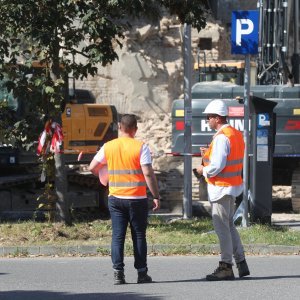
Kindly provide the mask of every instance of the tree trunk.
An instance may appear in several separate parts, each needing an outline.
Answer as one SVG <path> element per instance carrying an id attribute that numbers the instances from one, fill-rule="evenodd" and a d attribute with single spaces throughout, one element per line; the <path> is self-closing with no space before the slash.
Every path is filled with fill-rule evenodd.
<path id="1" fill-rule="evenodd" d="M 55 173 L 55 186 L 57 195 L 56 210 L 56 217 L 57 221 L 62 222 L 64 222 L 66 225 L 71 226 L 72 224 L 70 209 L 69 208 L 67 192 L 68 186 L 66 170 L 65 169 L 64 154 L 58 153 L 54 155 L 56 172 Z"/>
<path id="2" fill-rule="evenodd" d="M 57 195 L 56 210 L 56 217 L 58 222 L 63 222 L 71 227 L 72 223 L 67 191 L 68 191 L 67 173 L 66 174 L 64 153 L 58 153 L 54 155 L 55 163 L 55 186 Z M 60 70 L 60 60 L 59 55 L 60 47 L 58 35 L 59 36 L 57 31 L 55 40 L 52 42 L 52 46 L 51 48 L 53 52 L 52 61 L 53 63 L 51 69 L 50 75 L 54 83 L 55 83 L 58 78 L 64 78 L 61 68 Z M 61 115 L 62 111 L 60 111 L 56 116 L 54 121 L 58 122 L 62 127 L 62 119 Z M 68 93 L 68 80 L 65 84 L 66 87 L 64 100 L 66 100 Z M 61 151 L 63 152 L 64 148 L 64 143 L 62 143 Z M 59 105 L 61 106 L 61 99 Z"/>

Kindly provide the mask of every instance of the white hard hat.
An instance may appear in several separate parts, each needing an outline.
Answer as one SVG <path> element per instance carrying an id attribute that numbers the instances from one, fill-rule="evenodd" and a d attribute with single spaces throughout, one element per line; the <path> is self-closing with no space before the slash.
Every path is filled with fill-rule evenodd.
<path id="1" fill-rule="evenodd" d="M 220 100 L 213 100 L 208 104 L 203 112 L 205 114 L 216 114 L 220 116 L 227 116 L 228 114 L 228 109 L 224 101 Z"/>

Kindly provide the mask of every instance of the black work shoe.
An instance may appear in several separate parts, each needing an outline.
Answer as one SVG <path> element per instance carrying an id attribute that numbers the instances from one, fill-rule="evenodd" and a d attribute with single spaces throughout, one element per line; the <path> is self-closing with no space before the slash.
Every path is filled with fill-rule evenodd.
<path id="1" fill-rule="evenodd" d="M 124 284 L 126 283 L 125 278 L 124 272 L 122 271 L 114 271 L 114 285 L 119 285 Z"/>
<path id="2" fill-rule="evenodd" d="M 206 280 L 211 281 L 232 280 L 234 280 L 235 279 L 231 264 L 228 264 L 224 262 L 219 262 L 219 266 L 213 273 L 206 276 Z"/>
<path id="3" fill-rule="evenodd" d="M 147 274 L 147 271 L 142 271 L 144 272 L 138 272 L 137 284 L 138 283 L 150 283 L 152 282 L 152 278 Z"/>
<path id="4" fill-rule="evenodd" d="M 250 272 L 246 261 L 244 258 L 244 260 L 236 264 L 238 269 L 239 277 L 242 278 L 242 277 L 250 275 Z"/>

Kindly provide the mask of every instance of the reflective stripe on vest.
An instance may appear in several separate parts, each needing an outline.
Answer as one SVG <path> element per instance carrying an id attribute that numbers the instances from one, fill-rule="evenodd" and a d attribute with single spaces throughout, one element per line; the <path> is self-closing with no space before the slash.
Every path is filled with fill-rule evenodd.
<path id="1" fill-rule="evenodd" d="M 146 183 L 144 182 L 110 182 L 110 186 L 113 187 L 131 187 L 146 186 Z"/>
<path id="2" fill-rule="evenodd" d="M 121 137 L 104 144 L 104 151 L 107 162 L 109 178 L 109 193 L 110 195 L 126 197 L 126 196 L 133 197 L 146 197 L 146 182 L 140 164 L 140 157 L 143 143 L 132 138 L 126 137 Z"/>
<path id="3" fill-rule="evenodd" d="M 142 170 L 110 170 L 109 169 L 108 174 L 114 175 L 127 174 L 142 174 Z"/>
<path id="4" fill-rule="evenodd" d="M 241 171 L 236 171 L 238 172 L 232 172 L 220 173 L 219 172 L 218 177 L 225 178 L 229 178 L 237 176 L 241 176 Z"/>
<path id="5" fill-rule="evenodd" d="M 230 166 L 237 165 L 243 163 L 243 159 L 236 159 L 238 160 L 234 160 L 228 161 L 226 162 L 226 166 Z M 203 163 L 207 165 L 211 162 L 210 161 L 209 159 L 204 159 L 203 157 Z"/>
<path id="6" fill-rule="evenodd" d="M 244 147 L 244 142 L 243 137 L 241 132 L 230 126 L 227 126 L 220 130 L 219 134 L 223 134 L 229 139 L 230 145 L 230 153 L 227 157 L 226 164 L 224 168 L 217 176 L 205 179 L 208 183 L 219 186 L 234 186 L 242 184 L 242 177 L 241 177 L 243 165 Z M 209 165 L 214 141 L 212 141 L 207 152 L 205 154 L 203 158 L 203 162 L 204 166 Z"/>

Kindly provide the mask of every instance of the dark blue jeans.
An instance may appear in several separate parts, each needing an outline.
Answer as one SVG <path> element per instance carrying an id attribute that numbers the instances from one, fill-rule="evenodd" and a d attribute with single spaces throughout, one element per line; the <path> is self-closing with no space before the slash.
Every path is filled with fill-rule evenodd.
<path id="1" fill-rule="evenodd" d="M 124 270 L 124 245 L 127 227 L 130 224 L 134 253 L 134 266 L 139 272 L 147 270 L 147 248 L 146 235 L 148 211 L 148 199 L 121 199 L 113 196 L 109 196 L 108 205 L 111 217 L 112 225 L 112 232 L 111 255 L 114 270 Z"/>

